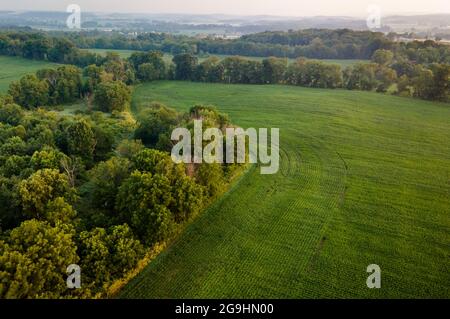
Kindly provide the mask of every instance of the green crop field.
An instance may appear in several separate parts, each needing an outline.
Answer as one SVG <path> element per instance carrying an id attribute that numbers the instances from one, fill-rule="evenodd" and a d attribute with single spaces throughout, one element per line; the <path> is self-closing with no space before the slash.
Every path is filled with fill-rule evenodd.
<path id="1" fill-rule="evenodd" d="M 450 297 L 450 105 L 357 91 L 311 89 L 285 86 L 263 86 L 208 84 L 184 82 L 160 82 L 138 86 L 133 94 L 135 111 L 141 102 L 160 101 L 179 110 L 185 110 L 197 103 L 216 105 L 220 110 L 229 114 L 233 122 L 244 127 L 280 127 L 281 161 L 277 175 L 260 175 L 259 169 L 253 167 L 229 192 L 191 224 L 175 243 L 160 255 L 126 286 L 119 297 L 126 298 L 234 298 L 238 297 L 279 298 L 335 298 Z M 382 289 L 368 289 L 366 267 L 375 263 L 381 267 Z"/>
<path id="2" fill-rule="evenodd" d="M 12 81 L 20 79 L 23 76 L 27 74 L 33 73 L 40 69 L 59 66 L 57 64 L 49 62 L 39 61 L 26 59 L 19 57 L 0 56 L 0 65 L 2 66 L 0 70 L 0 93 L 4 93 L 8 91 L 9 85 Z"/>

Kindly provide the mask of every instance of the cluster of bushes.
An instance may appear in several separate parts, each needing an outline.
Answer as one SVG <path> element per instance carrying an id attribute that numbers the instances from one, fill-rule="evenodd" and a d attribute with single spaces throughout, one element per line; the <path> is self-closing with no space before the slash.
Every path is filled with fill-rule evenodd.
<path id="1" fill-rule="evenodd" d="M 78 49 L 73 42 L 65 37 L 51 37 L 44 33 L 38 32 L 12 31 L 9 31 L 0 33 L 0 55 L 18 56 L 30 59 L 45 60 L 57 63 L 70 64 L 76 65 L 82 67 L 92 64 L 102 64 L 104 59 L 101 55 Z"/>
<path id="2" fill-rule="evenodd" d="M 134 75 L 133 71 L 127 72 L 124 61 L 116 58 L 114 54 L 111 59 L 103 66 L 90 65 L 82 70 L 75 66 L 69 65 L 62 66 L 55 69 L 42 69 L 33 74 L 26 75 L 19 80 L 11 83 L 8 92 L 15 103 L 27 109 L 32 109 L 43 106 L 55 106 L 75 102 L 83 98 L 87 98 L 90 104 L 92 96 L 97 108 L 97 109 L 106 112 L 121 112 L 127 109 L 131 100 L 131 90 L 125 83 L 134 83 L 134 78 L 131 82 L 127 76 L 130 74 Z M 116 67 L 111 66 L 114 62 Z"/>
<path id="3" fill-rule="evenodd" d="M 116 50 L 120 49 L 125 50 L 148 51 L 160 51 L 176 55 L 182 53 L 197 53 L 197 44 L 198 39 L 182 35 L 177 35 L 169 33 L 151 32 L 146 32 L 140 33 L 136 36 L 129 36 L 117 31 L 108 32 L 94 31 L 84 31 L 82 32 L 54 32 L 55 36 L 67 38 L 78 47 L 86 49 L 93 48 L 112 50 Z"/>
<path id="4" fill-rule="evenodd" d="M 95 297 L 105 295 L 113 282 L 125 276 L 153 245 L 169 239 L 180 226 L 198 213 L 208 202 L 222 191 L 236 169 L 232 166 L 206 165 L 187 166 L 174 163 L 167 151 L 170 147 L 170 129 L 175 126 L 191 126 L 194 116 L 201 116 L 209 124 L 223 129 L 229 124 L 225 116 L 208 107 L 196 107 L 195 112 L 181 114 L 160 104 L 151 105 L 142 112 L 137 122 L 126 113 L 115 112 L 111 115 L 85 110 L 76 115 L 64 115 L 28 104 L 26 99 L 18 99 L 28 86 L 15 83 L 11 87 L 19 88 L 20 95 L 1 97 L 0 105 L 0 298 L 22 298 Z M 53 101 L 65 102 L 76 96 L 59 94 L 72 90 L 57 90 L 81 75 L 74 67 L 63 67 L 56 70 L 39 71 L 35 78 L 45 87 L 47 100 L 42 100 L 43 104 Z M 82 289 L 68 290 L 66 284 L 66 268 L 71 264 L 80 264 L 82 275 Z M 99 93 L 101 85 L 112 85 L 115 81 L 95 83 L 97 99 L 106 98 Z M 49 80 L 54 80 L 55 86 L 50 89 Z M 77 90 L 84 87 L 77 79 Z"/>
<path id="5" fill-rule="evenodd" d="M 101 55 L 78 49 L 79 48 L 96 48 L 116 50 L 123 49 L 143 51 L 160 51 L 177 55 L 182 53 L 199 54 L 213 54 L 230 55 L 293 58 L 305 57 L 312 59 L 370 59 L 376 50 L 382 49 L 394 51 L 397 55 L 420 64 L 437 63 L 450 63 L 450 48 L 430 40 L 422 42 L 416 41 L 406 43 L 396 42 L 390 39 L 396 34 L 386 36 L 382 33 L 366 31 L 357 31 L 346 29 L 329 30 L 325 29 L 307 29 L 287 32 L 278 31 L 250 34 L 234 40 L 216 39 L 212 38 L 200 39 L 193 37 L 163 33 L 141 33 L 134 37 L 127 36 L 119 32 L 113 32 L 107 33 L 98 31 L 76 32 L 53 32 L 51 37 L 47 33 L 35 32 L 13 31 L 0 33 L 0 54 L 7 55 L 22 56 L 26 58 L 47 60 L 60 63 L 72 64 L 82 67 L 92 64 L 101 65 L 104 59 Z"/>
<path id="6" fill-rule="evenodd" d="M 344 87 L 350 89 L 371 90 L 375 90 L 379 92 L 387 92 L 394 84 L 393 92 L 397 95 L 415 97 L 428 100 L 444 101 L 448 101 L 450 97 L 450 64 L 444 64 L 434 63 L 427 65 L 415 63 L 400 57 L 396 57 L 392 51 L 386 50 L 377 50 L 373 56 L 373 63 L 359 64 L 349 68 L 344 71 Z"/>
<path id="7" fill-rule="evenodd" d="M 82 94 L 82 86 L 81 71 L 75 66 L 68 65 L 62 66 L 56 69 L 46 69 L 40 70 L 35 74 L 26 75 L 18 81 L 11 84 L 8 92 L 13 98 L 16 103 L 27 108 L 31 108 L 46 105 L 57 105 L 72 102 L 80 98 Z"/>

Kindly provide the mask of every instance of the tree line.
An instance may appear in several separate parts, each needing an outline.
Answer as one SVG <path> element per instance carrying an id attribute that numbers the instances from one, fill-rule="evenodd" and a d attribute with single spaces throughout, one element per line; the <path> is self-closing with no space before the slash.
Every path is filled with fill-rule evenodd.
<path id="1" fill-rule="evenodd" d="M 284 84 L 318 88 L 344 88 L 352 90 L 361 90 L 393 93 L 403 96 L 415 97 L 429 100 L 448 101 L 450 94 L 450 65 L 434 63 L 429 65 L 418 64 L 395 56 L 393 51 L 381 49 L 374 52 L 371 63 L 358 63 L 343 70 L 340 65 L 326 63 L 316 60 L 298 59 L 291 64 L 285 59 L 272 57 L 259 61 L 250 60 L 239 57 L 229 57 L 222 60 L 215 57 L 209 58 L 199 64 L 196 57 L 188 53 L 175 56 L 173 60 L 175 64 L 174 79 L 179 80 L 187 80 L 203 82 L 258 84 Z"/>
<path id="2" fill-rule="evenodd" d="M 325 47 L 357 46 L 365 42 L 364 57 L 370 55 L 371 63 L 361 63 L 342 70 L 341 66 L 298 58 L 294 63 L 288 63 L 286 58 L 266 58 L 260 62 L 237 57 L 229 57 L 222 60 L 212 57 L 200 63 L 197 56 L 189 51 L 175 55 L 172 63 L 165 63 L 161 51 L 135 52 L 129 59 L 121 59 L 117 54 L 111 53 L 102 56 L 78 49 L 73 43 L 83 39 L 84 46 L 91 38 L 113 43 L 116 48 L 133 41 L 157 44 L 167 40 L 183 42 L 184 36 L 170 36 L 163 34 L 144 33 L 134 38 L 114 42 L 115 36 L 102 37 L 103 33 L 74 34 L 68 39 L 37 33 L 10 33 L 0 35 L 0 54 L 14 54 L 68 63 L 75 60 L 77 65 L 84 68 L 81 76 L 89 77 L 89 82 L 83 84 L 79 91 L 81 96 L 92 95 L 100 82 L 117 82 L 99 85 L 105 94 L 97 94 L 97 102 L 104 105 L 106 97 L 113 101 L 114 89 L 127 97 L 125 85 L 131 85 L 141 81 L 149 81 L 165 79 L 188 80 L 204 82 L 262 84 L 284 84 L 325 88 L 342 88 L 386 92 L 432 100 L 447 100 L 449 93 L 447 76 L 450 54 L 450 48 L 431 41 L 404 43 L 394 43 L 381 34 L 377 33 L 342 30 L 302 30 L 289 32 L 268 32 L 245 36 L 240 40 L 250 44 L 286 45 L 293 48 L 297 46 L 319 45 L 319 39 Z M 64 95 L 75 93 L 75 87 L 78 82 L 76 71 L 72 69 L 72 78 L 48 82 L 53 93 L 49 93 L 49 104 L 57 104 L 65 100 Z M 44 84 L 40 86 L 36 84 L 46 77 L 57 78 L 49 70 L 46 74 L 36 74 L 37 79 L 30 76 L 25 82 L 35 82 L 37 96 L 41 92 L 47 90 Z M 20 95 L 20 87 L 16 86 L 16 92 L 13 96 Z M 34 103 L 41 103 L 47 98 L 43 96 L 43 100 L 37 98 Z M 315 55 L 320 53 L 320 48 L 314 48 Z M 247 53 L 241 50 L 232 53 Z M 223 40 L 214 40 L 217 44 Z M 357 57 L 346 54 L 345 57 Z M 64 86 L 67 92 L 61 92 Z M 56 94 L 62 97 L 55 99 Z M 8 44 L 11 40 L 15 45 Z M 73 88 L 68 88 L 70 82 Z M 120 99 L 117 93 L 115 98 Z"/>
<path id="3" fill-rule="evenodd" d="M 77 48 L 92 48 L 116 50 L 122 49 L 142 51 L 160 51 L 174 55 L 185 53 L 197 55 L 210 54 L 292 58 L 306 57 L 312 59 L 370 59 L 375 52 L 380 49 L 391 50 L 397 55 L 420 64 L 429 63 L 450 63 L 450 48 L 430 40 L 421 42 L 415 41 L 406 43 L 393 41 L 395 34 L 385 35 L 379 32 L 357 31 L 346 29 L 329 30 L 325 29 L 307 29 L 303 30 L 285 32 L 277 31 L 250 34 L 234 40 L 218 39 L 209 37 L 200 38 L 162 33 L 140 33 L 136 35 L 130 35 L 119 32 L 102 32 L 98 31 L 66 32 L 5 31 L 0 33 L 0 54 L 21 56 L 36 59 L 47 59 L 54 62 L 74 64 L 80 66 L 84 66 L 101 63 L 102 57 Z"/>

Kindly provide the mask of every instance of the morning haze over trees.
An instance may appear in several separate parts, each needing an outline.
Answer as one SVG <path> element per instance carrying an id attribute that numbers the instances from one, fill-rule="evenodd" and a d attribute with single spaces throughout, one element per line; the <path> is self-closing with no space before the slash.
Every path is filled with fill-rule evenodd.
<path id="1" fill-rule="evenodd" d="M 181 112 L 163 104 L 151 101 L 140 105 L 133 101 L 133 91 L 144 83 L 164 80 L 206 83 L 301 86 L 307 88 L 339 89 L 368 91 L 447 103 L 450 97 L 450 47 L 434 41 L 397 42 L 383 33 L 366 31 L 311 29 L 254 33 L 233 40 L 193 37 L 163 33 L 141 33 L 131 38 L 118 32 L 46 32 L 13 28 L 0 31 L 0 55 L 53 62 L 56 67 L 41 69 L 12 82 L 0 102 L 0 298 L 17 298 L 102 297 L 114 295 L 129 278 L 128 274 L 169 243 L 206 208 L 225 192 L 246 167 L 232 164 L 174 164 L 169 154 L 173 144 L 169 137 L 175 127 L 192 128 L 194 119 L 203 119 L 205 128 L 216 127 L 223 131 L 234 125 L 227 115 L 208 105 L 191 105 L 189 112 Z M 83 271 L 83 287 L 78 290 L 66 290 L 65 273 L 68 264 L 80 264 Z M 88 49 L 135 50 L 127 59 L 113 52 L 102 55 Z M 365 60 L 346 67 L 322 59 L 356 59 Z M 72 113 L 65 113 L 63 108 L 80 102 L 84 106 Z M 174 56 L 168 62 L 164 54 Z"/>

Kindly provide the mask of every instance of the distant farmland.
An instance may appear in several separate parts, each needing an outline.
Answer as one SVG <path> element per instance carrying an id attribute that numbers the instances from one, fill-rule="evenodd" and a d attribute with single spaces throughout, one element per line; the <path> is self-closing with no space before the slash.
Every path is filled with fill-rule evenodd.
<path id="1" fill-rule="evenodd" d="M 31 60 L 19 57 L 0 56 L 0 64 L 2 67 L 0 70 L 0 93 L 6 93 L 9 87 L 9 85 L 12 81 L 20 79 L 24 75 L 33 73 L 40 69 L 54 67 L 58 66 L 58 64 L 42 61 Z"/>
<path id="2" fill-rule="evenodd" d="M 450 221 L 450 105 L 357 91 L 309 89 L 296 87 L 207 84 L 184 82 L 159 82 L 137 86 L 134 95 L 134 110 L 143 102 L 159 101 L 183 111 L 198 103 L 216 105 L 220 110 L 229 114 L 233 122 L 244 127 L 280 127 L 281 169 L 275 176 L 261 176 L 258 169 L 253 169 L 227 194 L 190 226 L 174 244 L 157 258 L 125 288 L 119 298 L 345 298 L 449 297 L 450 281 L 449 263 Z M 379 264 L 382 272 L 382 288 L 370 290 L 366 287 L 367 265 Z"/>

